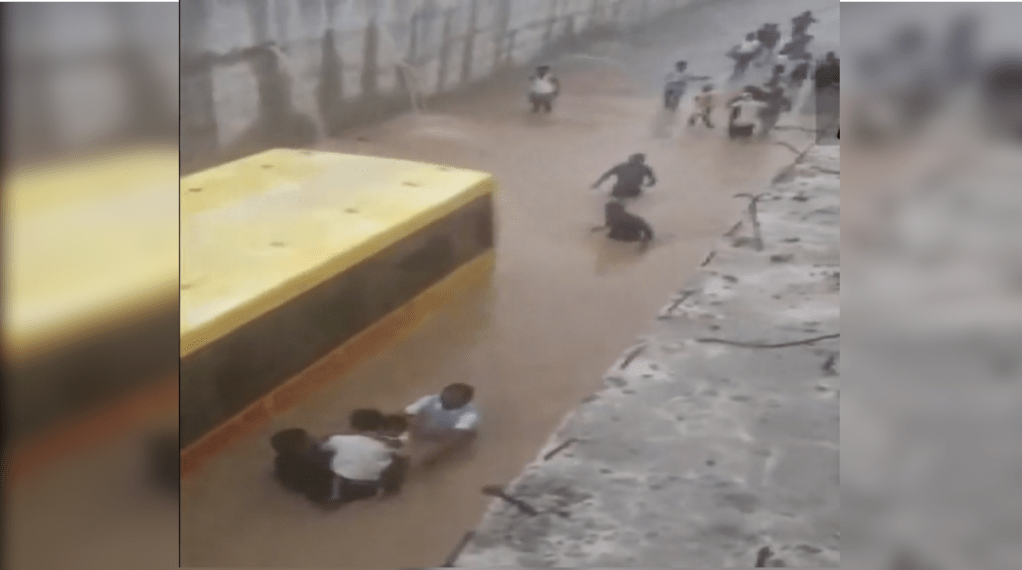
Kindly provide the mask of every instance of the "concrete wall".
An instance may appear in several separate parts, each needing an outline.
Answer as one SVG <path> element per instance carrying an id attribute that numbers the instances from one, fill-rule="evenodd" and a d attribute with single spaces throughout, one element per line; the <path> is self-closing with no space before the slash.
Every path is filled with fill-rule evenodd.
<path id="1" fill-rule="evenodd" d="M 691 0 L 182 0 L 181 5 L 181 143 L 183 171 L 189 172 L 267 148 L 303 146 L 352 126 L 379 119 L 410 106 L 407 84 L 414 82 L 416 91 L 429 98 L 487 78 L 502 69 L 529 62 L 540 54 L 602 31 L 614 31 L 642 25 Z"/>
<path id="2" fill-rule="evenodd" d="M 178 9 L 174 3 L 11 3 L 3 6 L 3 28 L 5 88 L 3 109 L 5 158 L 16 161 L 45 160 L 151 137 L 174 140 L 177 129 L 178 88 Z"/>

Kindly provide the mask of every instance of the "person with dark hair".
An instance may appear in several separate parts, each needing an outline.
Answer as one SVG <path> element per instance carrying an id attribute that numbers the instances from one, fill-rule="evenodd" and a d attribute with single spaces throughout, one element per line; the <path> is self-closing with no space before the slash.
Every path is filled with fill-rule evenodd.
<path id="1" fill-rule="evenodd" d="M 664 100 L 665 108 L 672 111 L 676 110 L 685 94 L 689 83 L 695 81 L 709 80 L 710 76 L 694 76 L 686 70 L 688 66 L 687 61 L 682 60 L 675 63 L 675 68 L 667 75 L 664 93 Z"/>
<path id="2" fill-rule="evenodd" d="M 715 103 L 716 94 L 714 93 L 712 85 L 704 85 L 701 93 L 697 94 L 694 99 L 695 107 L 688 120 L 688 125 L 693 127 L 699 119 L 703 122 L 707 128 L 714 128 L 711 118 L 712 111 Z"/>
<path id="3" fill-rule="evenodd" d="M 809 77 L 810 63 L 810 58 L 807 53 L 806 56 L 797 63 L 789 76 L 789 86 L 793 89 L 797 90 L 801 88 L 804 82 Z"/>
<path id="4" fill-rule="evenodd" d="M 466 447 L 475 439 L 480 418 L 480 414 L 472 402 L 474 395 L 474 388 L 468 384 L 456 383 L 447 386 L 438 394 L 423 397 L 407 407 L 405 412 L 411 427 L 411 441 L 424 448 L 420 461 L 423 466 L 432 466 L 441 460 Z"/>
<path id="5" fill-rule="evenodd" d="M 558 79 L 553 75 L 549 66 L 545 65 L 537 66 L 535 73 L 530 79 L 530 87 L 529 98 L 532 105 L 532 112 L 536 113 L 542 110 L 548 113 L 552 112 L 552 106 L 554 101 L 560 93 L 560 84 Z"/>
<path id="6" fill-rule="evenodd" d="M 824 61 L 817 66 L 815 73 L 815 77 L 816 87 L 818 90 L 827 88 L 832 86 L 836 88 L 839 84 L 840 74 L 840 61 L 836 56 L 835 52 L 831 51 L 826 54 Z"/>
<path id="7" fill-rule="evenodd" d="M 603 182 L 612 176 L 616 177 L 616 182 L 611 193 L 613 197 L 621 199 L 628 198 L 636 198 L 641 195 L 644 185 L 652 186 L 656 184 L 655 174 L 645 162 L 645 154 L 637 153 L 630 156 L 627 162 L 615 166 L 602 175 L 591 187 L 596 190 Z"/>
<path id="8" fill-rule="evenodd" d="M 763 55 L 762 62 L 766 63 L 772 60 L 775 49 L 780 39 L 781 35 L 778 29 L 778 24 L 770 23 L 766 23 L 756 32 L 757 38 L 763 49 Z"/>
<path id="9" fill-rule="evenodd" d="M 333 452 L 330 467 L 335 476 L 332 484 L 330 500 L 335 507 L 351 502 L 375 497 L 381 490 L 386 494 L 393 494 L 399 490 L 407 469 L 407 462 L 397 454 L 393 446 L 379 438 L 379 433 L 387 426 L 387 420 L 383 413 L 374 409 L 358 409 L 351 413 L 350 424 L 355 434 L 337 435 L 329 437 L 321 444 L 321 448 Z"/>
<path id="10" fill-rule="evenodd" d="M 654 237 L 654 233 L 650 225 L 642 218 L 626 211 L 624 205 L 617 201 L 610 201 L 605 206 L 605 228 L 609 229 L 607 237 L 616 241 L 629 242 L 640 242 L 644 249 Z"/>
<path id="11" fill-rule="evenodd" d="M 813 23 L 819 22 L 817 21 L 810 10 L 805 11 L 792 19 L 792 36 L 797 36 L 804 35 L 807 31 L 809 26 Z"/>
<path id="12" fill-rule="evenodd" d="M 770 79 L 764 84 L 768 91 L 779 86 L 786 70 L 785 66 L 781 64 L 778 64 L 773 67 Z"/>
<path id="13" fill-rule="evenodd" d="M 316 441 L 302 428 L 291 428 L 276 432 L 270 439 L 271 446 L 277 454 L 274 461 L 274 476 L 286 489 L 304 496 L 309 500 L 320 505 L 326 505 L 330 499 L 334 475 L 330 467 L 333 453 L 318 446 Z"/>
<path id="14" fill-rule="evenodd" d="M 386 416 L 385 415 L 383 427 L 380 433 L 381 437 L 386 438 L 394 442 L 396 447 L 402 447 L 407 440 L 410 424 L 406 416 L 402 414 L 391 414 Z"/>
<path id="15" fill-rule="evenodd" d="M 815 37 L 808 34 L 792 35 L 791 40 L 784 45 L 779 52 L 779 55 L 786 56 L 789 61 L 804 59 L 805 57 L 810 55 L 808 51 L 808 46 Z"/>

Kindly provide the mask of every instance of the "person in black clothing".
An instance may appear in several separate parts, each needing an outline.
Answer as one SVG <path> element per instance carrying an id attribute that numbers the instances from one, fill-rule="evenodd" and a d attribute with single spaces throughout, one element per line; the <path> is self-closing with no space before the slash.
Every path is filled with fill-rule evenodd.
<path id="1" fill-rule="evenodd" d="M 774 50 L 779 42 L 781 35 L 776 24 L 764 24 L 764 26 L 757 31 L 757 38 L 761 43 L 763 50 L 763 63 L 769 62 L 772 59 Z"/>
<path id="2" fill-rule="evenodd" d="M 622 203 L 615 201 L 610 201 L 605 206 L 605 228 L 609 229 L 608 237 L 613 240 L 625 242 L 640 242 L 644 248 L 654 237 L 653 231 L 649 224 L 643 219 L 626 211 Z"/>
<path id="3" fill-rule="evenodd" d="M 777 123 L 782 113 L 789 112 L 793 109 L 791 102 L 784 94 L 784 90 L 779 86 L 774 86 L 766 95 L 764 101 L 766 105 L 758 114 L 761 121 L 761 126 L 760 135 L 765 137 L 769 132 Z"/>
<path id="4" fill-rule="evenodd" d="M 797 90 L 801 87 L 809 75 L 810 63 L 809 63 L 808 55 L 804 58 L 796 65 L 789 76 L 789 83 L 790 87 Z"/>
<path id="5" fill-rule="evenodd" d="M 827 53 L 824 61 L 819 64 L 816 70 L 815 76 L 816 86 L 818 90 L 833 86 L 836 87 L 839 85 L 840 63 L 834 52 L 832 51 Z"/>
<path id="6" fill-rule="evenodd" d="M 627 162 L 615 166 L 604 174 L 591 187 L 596 190 L 607 179 L 614 175 L 617 179 L 611 194 L 614 198 L 635 198 L 641 195 L 643 185 L 648 182 L 648 186 L 656 185 L 656 178 L 650 167 L 645 164 L 645 155 L 638 153 L 632 155 Z"/>
<path id="7" fill-rule="evenodd" d="M 792 19 L 792 36 L 797 36 L 805 34 L 810 24 L 818 22 L 812 15 L 811 11 L 808 10 L 803 13 L 793 18 Z"/>
<path id="8" fill-rule="evenodd" d="M 291 428 L 279 431 L 271 436 L 270 443 L 277 455 L 274 461 L 274 476 L 286 489 L 304 496 L 309 500 L 322 506 L 329 505 L 335 475 L 329 466 L 333 454 L 320 448 L 315 441 L 303 428 Z"/>
<path id="9" fill-rule="evenodd" d="M 813 40 L 814 36 L 807 34 L 801 34 L 803 35 L 793 36 L 791 40 L 784 45 L 779 52 L 780 55 L 784 55 L 790 60 L 804 59 L 809 56 L 808 47 L 809 43 Z"/>

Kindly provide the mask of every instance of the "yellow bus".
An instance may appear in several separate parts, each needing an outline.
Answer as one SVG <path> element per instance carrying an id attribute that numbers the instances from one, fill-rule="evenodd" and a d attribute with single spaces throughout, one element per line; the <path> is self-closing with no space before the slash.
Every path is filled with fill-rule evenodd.
<path id="1" fill-rule="evenodd" d="M 329 353 L 340 350 L 343 368 L 353 366 L 387 346 L 465 288 L 486 281 L 494 266 L 494 180 L 486 173 L 400 160 L 314 151 L 273 149 L 181 179 L 181 433 L 183 474 L 271 415 L 287 409 L 316 386 L 303 385 L 295 375 Z"/>
<path id="2" fill-rule="evenodd" d="M 87 439 L 108 436 L 157 413 L 177 411 L 178 240 L 178 154 L 175 148 L 140 148 L 134 151 L 85 160 L 26 168 L 10 172 L 3 181 L 4 250 L 3 281 L 4 296 L 3 339 L 5 404 L 10 415 L 7 436 L 14 439 L 15 457 L 5 458 L 17 469 L 83 446 Z"/>

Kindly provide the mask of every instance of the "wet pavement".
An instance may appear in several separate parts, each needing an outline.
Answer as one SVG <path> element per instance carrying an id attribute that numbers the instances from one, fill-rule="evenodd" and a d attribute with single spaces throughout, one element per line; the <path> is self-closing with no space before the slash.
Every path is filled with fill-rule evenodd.
<path id="1" fill-rule="evenodd" d="M 480 487 L 514 480 L 571 410 L 600 387 L 599 380 L 624 347 L 631 345 L 678 287 L 695 276 L 700 264 L 745 207 L 735 193 L 760 191 L 794 156 L 788 148 L 767 142 L 733 143 L 718 130 L 664 128 L 658 81 L 676 58 L 689 58 L 694 71 L 723 76 L 730 70 L 723 54 L 743 32 L 771 19 L 782 23 L 808 7 L 818 13 L 818 39 L 832 29 L 835 45 L 838 7 L 821 9 L 818 2 L 781 1 L 770 5 L 770 16 L 757 3 L 735 0 L 691 9 L 682 20 L 641 38 L 641 45 L 604 41 L 583 54 L 553 62 L 566 91 L 551 116 L 530 116 L 523 93 L 524 74 L 512 83 L 497 82 L 429 107 L 425 115 L 404 117 L 322 145 L 321 149 L 427 161 L 492 172 L 499 184 L 497 264 L 491 288 L 460 299 L 388 351 L 341 378 L 329 356 L 303 373 L 332 379 L 321 392 L 212 461 L 182 485 L 182 561 L 185 566 L 298 566 L 407 567 L 440 564 L 466 531 L 476 527 L 489 502 Z M 473 454 L 428 472 L 415 472 L 402 494 L 389 500 L 350 505 L 335 513 L 323 513 L 280 489 L 271 477 L 268 436 L 279 428 L 301 426 L 321 435 L 344 430 L 349 410 L 368 405 L 394 410 L 453 381 L 474 383 L 485 421 Z M 652 249 L 640 255 L 633 246 L 610 243 L 590 229 L 600 224 L 606 196 L 588 188 L 601 173 L 634 152 L 644 152 L 661 182 L 631 208 L 649 220 L 659 236 Z M 812 142 L 809 133 L 779 130 L 773 137 L 800 149 Z"/>

